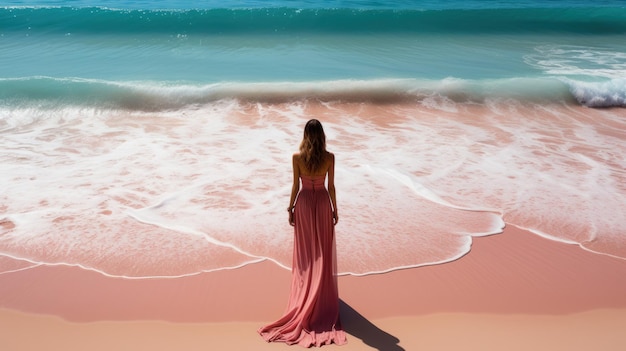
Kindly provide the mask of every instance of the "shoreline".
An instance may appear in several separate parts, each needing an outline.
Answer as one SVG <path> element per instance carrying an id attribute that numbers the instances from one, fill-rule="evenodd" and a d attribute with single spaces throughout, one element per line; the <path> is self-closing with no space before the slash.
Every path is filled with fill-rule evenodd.
<path id="1" fill-rule="evenodd" d="M 576 245 L 552 241 L 510 225 L 500 234 L 475 238 L 470 253 L 452 262 L 365 276 L 340 276 L 339 280 L 342 320 L 350 341 L 344 350 L 375 349 L 393 350 L 440 349 L 447 347 L 475 347 L 546 350 L 566 347 L 571 350 L 583 350 L 602 345 L 601 350 L 624 349 L 626 338 L 620 331 L 626 320 L 626 260 L 589 252 Z M 90 340 L 109 341 L 119 349 L 149 346 L 154 351 L 180 344 L 190 351 L 220 344 L 225 348 L 264 350 L 281 346 L 266 343 L 255 333 L 258 327 L 280 316 L 287 300 L 291 272 L 266 261 L 237 269 L 221 271 L 174 279 L 128 279 L 112 278 L 74 267 L 43 266 L 0 275 L 0 343 L 16 346 L 15 350 L 29 350 L 44 342 L 56 346 L 48 349 L 71 350 L 93 345 Z M 182 342 L 176 335 L 187 335 Z"/>

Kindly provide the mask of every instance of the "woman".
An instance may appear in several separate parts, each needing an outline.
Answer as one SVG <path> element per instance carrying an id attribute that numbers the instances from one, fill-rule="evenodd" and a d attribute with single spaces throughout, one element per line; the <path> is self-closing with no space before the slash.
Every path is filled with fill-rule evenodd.
<path id="1" fill-rule="evenodd" d="M 303 139 L 300 145 L 300 153 L 293 154 L 293 183 L 289 208 L 289 222 L 294 228 L 294 246 L 291 291 L 286 312 L 278 321 L 260 329 L 259 333 L 268 342 L 275 341 L 296 344 L 306 347 L 335 343 L 340 345 L 346 343 L 346 336 L 340 324 L 338 292 L 336 274 L 334 226 L 338 221 L 338 215 L 334 182 L 334 154 L 326 151 L 324 131 L 321 122 L 312 118 L 305 126 Z M 328 175 L 328 191 L 324 186 L 326 175 Z"/>

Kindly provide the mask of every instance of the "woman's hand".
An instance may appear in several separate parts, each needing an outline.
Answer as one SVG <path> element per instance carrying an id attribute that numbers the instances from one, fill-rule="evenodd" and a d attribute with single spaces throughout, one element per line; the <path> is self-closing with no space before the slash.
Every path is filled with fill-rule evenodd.
<path id="1" fill-rule="evenodd" d="M 337 211 L 333 211 L 333 222 L 335 226 L 337 224 L 339 219 Z"/>
<path id="2" fill-rule="evenodd" d="M 295 223 L 293 210 L 289 210 L 289 223 L 291 226 L 295 226 Z"/>

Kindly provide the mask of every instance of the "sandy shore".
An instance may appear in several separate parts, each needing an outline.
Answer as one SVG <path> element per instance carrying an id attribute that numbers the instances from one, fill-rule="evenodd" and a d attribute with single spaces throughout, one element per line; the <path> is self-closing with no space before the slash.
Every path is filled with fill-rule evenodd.
<path id="1" fill-rule="evenodd" d="M 475 239 L 471 253 L 451 263 L 364 277 L 341 276 L 342 319 L 349 336 L 349 343 L 340 350 L 442 350 L 459 349 L 482 350 L 624 350 L 626 345 L 626 261 L 585 251 L 574 245 L 552 242 L 509 225 L 503 234 Z M 267 261 L 235 270 L 216 272 L 175 279 L 132 280 L 111 278 L 74 267 L 39 267 L 13 273 L 0 274 L 0 343 L 3 350 L 173 350 L 255 350 L 286 349 L 285 345 L 264 343 L 254 332 L 259 326 L 278 317 L 285 306 L 289 283 L 289 273 Z"/>

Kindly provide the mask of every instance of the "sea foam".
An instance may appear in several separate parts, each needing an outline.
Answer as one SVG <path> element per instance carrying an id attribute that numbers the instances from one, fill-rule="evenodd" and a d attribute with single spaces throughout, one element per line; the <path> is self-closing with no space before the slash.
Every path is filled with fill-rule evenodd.
<path id="1" fill-rule="evenodd" d="M 327 130 L 328 148 L 336 154 L 336 184 L 341 217 L 336 234 L 340 273 L 360 275 L 457 260 L 470 250 L 472 237 L 500 233 L 505 222 L 617 257 L 626 257 L 623 200 L 623 144 L 624 119 L 620 110 L 610 111 L 567 105 L 517 102 L 509 98 L 485 103 L 448 101 L 446 106 L 429 101 L 382 103 L 299 100 L 278 103 L 224 100 L 173 110 L 154 112 L 74 108 L 3 110 L 1 184 L 11 184 L 0 195 L 3 225 L 0 229 L 0 251 L 5 255 L 36 264 L 76 265 L 114 276 L 135 277 L 174 277 L 236 267 L 268 259 L 286 268 L 290 266 L 292 233 L 284 211 L 291 184 L 290 154 L 296 151 L 306 119 L 320 118 Z M 24 268 L 7 263 L 4 272 Z"/>

